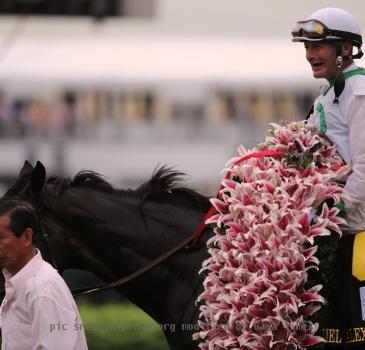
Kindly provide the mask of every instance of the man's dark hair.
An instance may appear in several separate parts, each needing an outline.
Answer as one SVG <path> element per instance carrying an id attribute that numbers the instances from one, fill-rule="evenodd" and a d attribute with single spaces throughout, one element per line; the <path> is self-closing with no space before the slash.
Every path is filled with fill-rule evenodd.
<path id="1" fill-rule="evenodd" d="M 21 200 L 13 199 L 0 199 L 0 216 L 5 215 L 9 215 L 10 221 L 9 225 L 9 229 L 14 233 L 16 237 L 20 237 L 26 228 L 31 228 L 33 231 L 33 241 L 34 243 L 37 233 L 37 225 L 36 212 L 33 206 L 29 203 Z"/>

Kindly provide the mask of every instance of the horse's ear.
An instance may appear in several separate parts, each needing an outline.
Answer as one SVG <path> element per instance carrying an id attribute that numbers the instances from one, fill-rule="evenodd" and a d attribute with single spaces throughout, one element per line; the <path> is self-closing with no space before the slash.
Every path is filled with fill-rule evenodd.
<path id="1" fill-rule="evenodd" d="M 38 195 L 41 191 L 44 185 L 46 177 L 46 172 L 45 168 L 41 162 L 37 161 L 37 163 L 32 173 L 31 178 L 31 188 L 34 195 Z"/>
<path id="2" fill-rule="evenodd" d="M 34 168 L 33 167 L 29 161 L 27 160 L 26 160 L 19 174 L 20 177 L 26 175 L 28 175 L 32 173 Z"/>

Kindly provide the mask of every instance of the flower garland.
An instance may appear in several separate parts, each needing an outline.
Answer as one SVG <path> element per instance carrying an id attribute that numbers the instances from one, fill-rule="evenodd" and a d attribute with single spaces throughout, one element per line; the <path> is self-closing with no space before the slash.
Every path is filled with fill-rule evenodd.
<path id="1" fill-rule="evenodd" d="M 242 146 L 238 148 L 239 158 L 231 159 L 224 170 L 225 175 L 217 198 L 210 200 L 217 212 L 205 222 L 213 226 L 215 234 L 207 243 L 210 257 L 204 261 L 202 270 L 207 274 L 203 284 L 204 290 L 197 301 L 200 305 L 200 331 L 194 334 L 194 338 L 200 341 L 199 347 L 204 350 L 229 349 L 304 349 L 324 340 L 316 334 L 319 324 L 311 321 L 310 317 L 316 314 L 324 302 L 324 298 L 320 295 L 321 285 L 308 286 L 308 274 L 313 270 L 318 270 L 319 261 L 316 255 L 317 250 L 316 239 L 336 233 L 341 236 L 339 225 L 346 222 L 339 215 L 339 208 L 326 204 L 329 200 L 336 205 L 340 203 L 342 196 L 342 187 L 337 181 L 347 174 L 349 169 L 329 141 L 306 127 L 305 122 L 294 122 L 281 126 L 273 123 L 264 142 L 248 152 Z M 265 152 L 265 150 L 281 151 L 284 156 L 247 157 L 251 152 Z M 245 156 L 249 159 L 242 162 L 238 160 Z"/>

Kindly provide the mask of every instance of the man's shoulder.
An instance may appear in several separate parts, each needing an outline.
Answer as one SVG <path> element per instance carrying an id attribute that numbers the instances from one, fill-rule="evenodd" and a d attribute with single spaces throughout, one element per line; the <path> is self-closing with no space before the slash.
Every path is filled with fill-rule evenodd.
<path id="1" fill-rule="evenodd" d="M 364 96 L 365 94 L 365 75 L 362 75 L 358 74 L 360 75 L 355 75 L 350 78 L 346 80 L 346 84 L 348 87 L 348 89 L 350 89 L 352 94 L 359 96 Z"/>
<path id="2" fill-rule="evenodd" d="M 26 293 L 30 298 L 41 297 L 47 297 L 55 299 L 61 294 L 63 295 L 68 292 L 68 288 L 65 282 L 58 272 L 52 266 L 45 262 L 43 263 L 41 268 L 27 281 Z"/>

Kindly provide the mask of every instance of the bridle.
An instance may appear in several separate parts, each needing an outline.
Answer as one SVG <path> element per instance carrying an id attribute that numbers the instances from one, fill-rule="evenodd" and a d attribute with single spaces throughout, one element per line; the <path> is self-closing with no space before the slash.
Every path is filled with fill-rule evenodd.
<path id="1" fill-rule="evenodd" d="M 49 236 L 42 228 L 42 224 L 41 226 L 40 219 L 41 209 L 38 207 L 36 210 L 36 222 L 38 233 L 38 237 L 44 248 L 48 259 L 47 259 L 56 270 L 58 270 L 57 262 L 55 256 L 50 248 Z"/>

